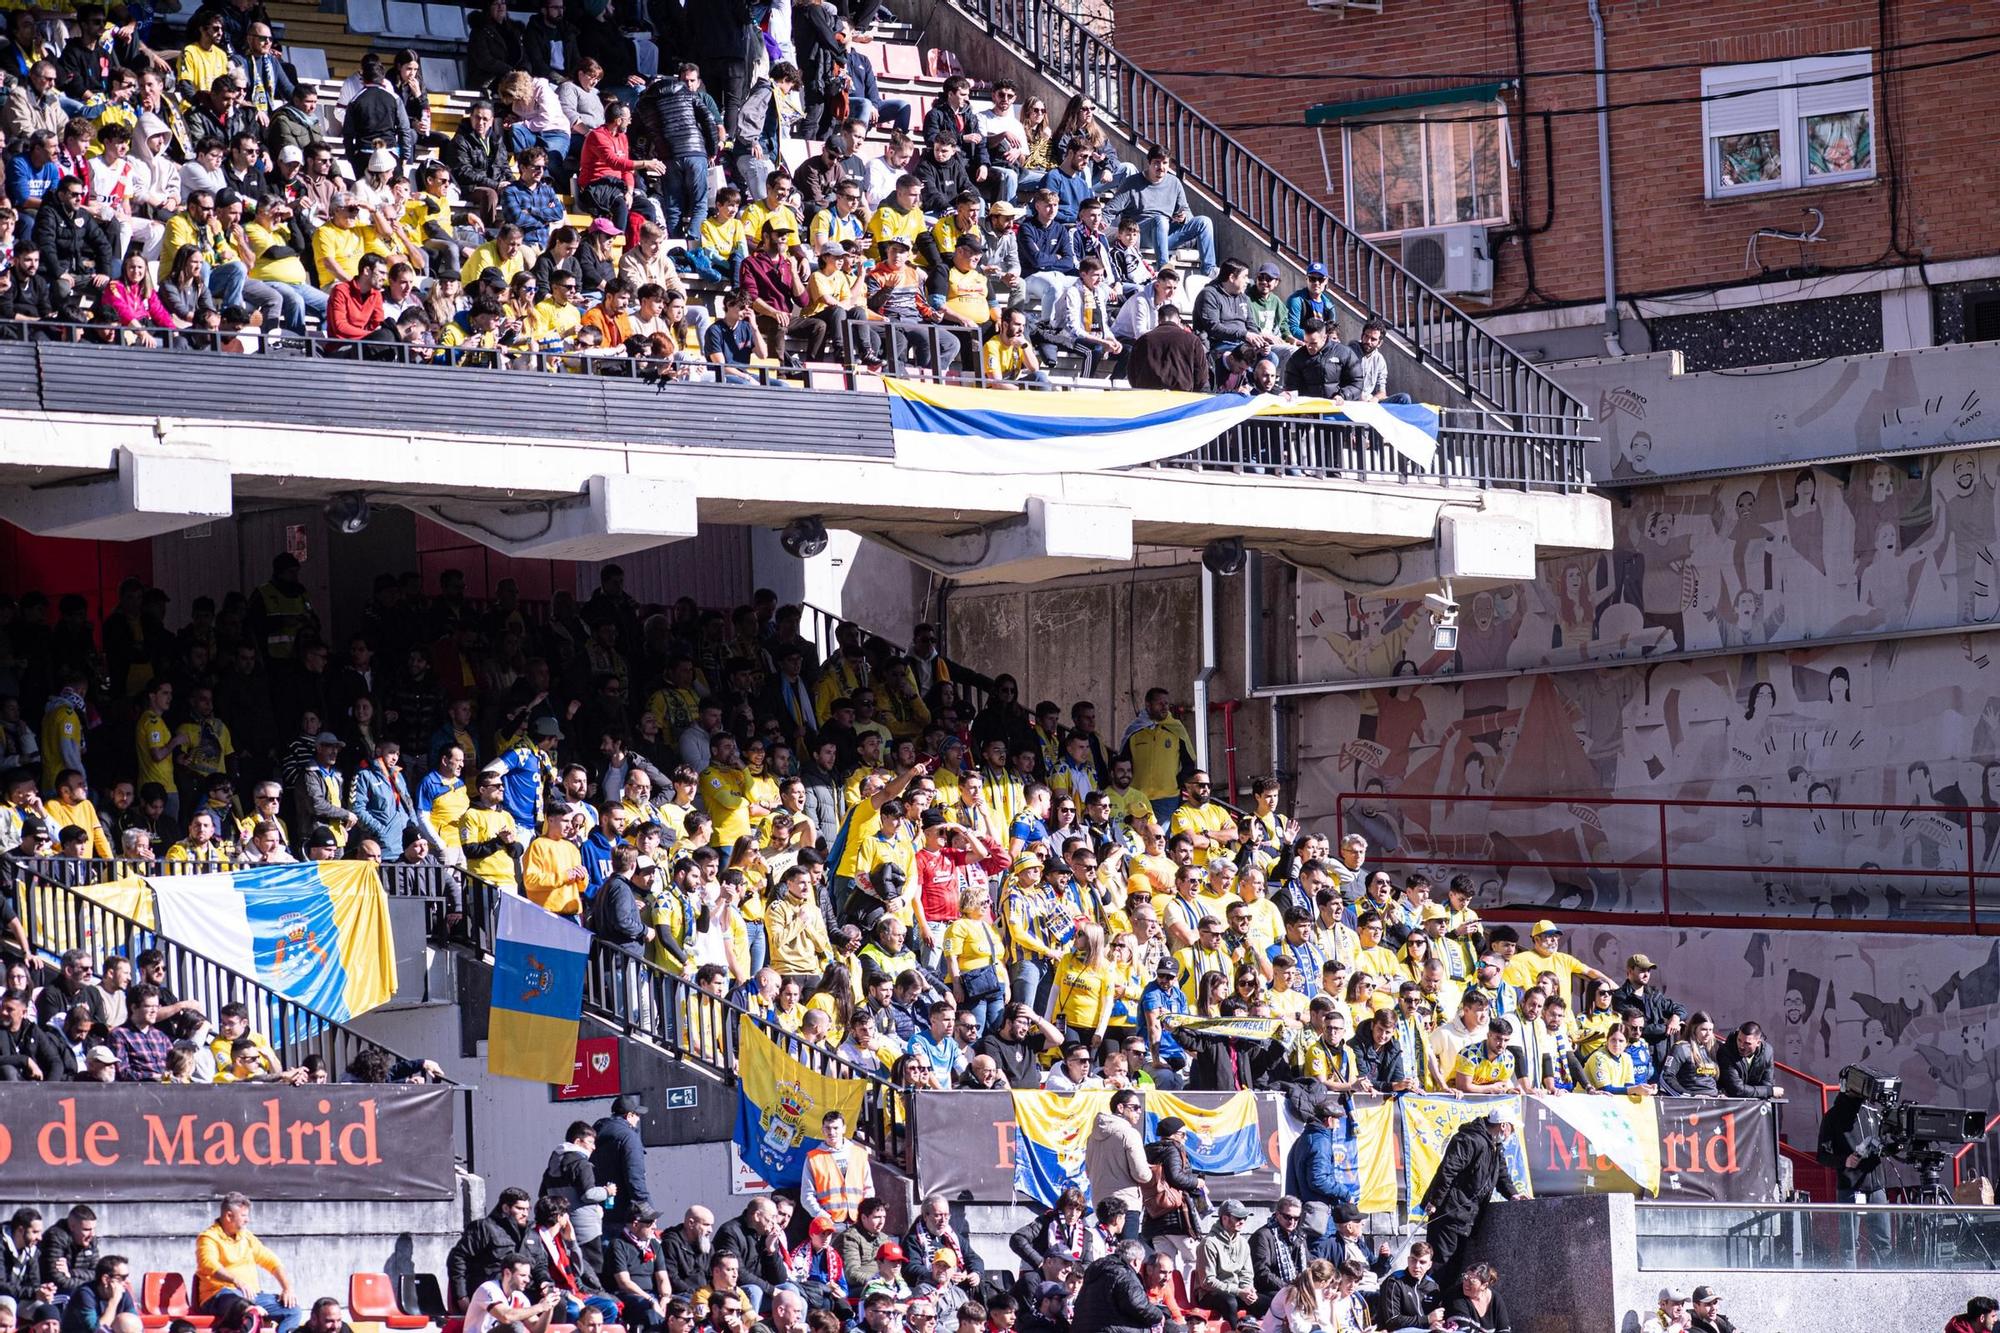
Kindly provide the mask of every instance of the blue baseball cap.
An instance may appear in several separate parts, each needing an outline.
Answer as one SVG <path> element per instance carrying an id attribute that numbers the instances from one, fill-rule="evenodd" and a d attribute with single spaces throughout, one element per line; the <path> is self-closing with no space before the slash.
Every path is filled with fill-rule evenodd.
<path id="1" fill-rule="evenodd" d="M 1327 270 L 1324 264 L 1316 260 L 1307 265 L 1305 272 L 1307 277 L 1319 277 L 1323 278 L 1327 276 Z"/>

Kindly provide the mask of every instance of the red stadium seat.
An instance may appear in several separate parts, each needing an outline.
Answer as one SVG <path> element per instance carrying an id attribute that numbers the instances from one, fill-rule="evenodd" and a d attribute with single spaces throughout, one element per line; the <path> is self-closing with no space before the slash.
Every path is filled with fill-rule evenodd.
<path id="1" fill-rule="evenodd" d="M 428 1316 L 404 1314 L 397 1305 L 393 1284 L 386 1274 L 358 1272 L 351 1275 L 348 1305 L 353 1318 L 377 1322 L 392 1330 L 410 1330 L 427 1328 L 431 1322 Z"/>
<path id="2" fill-rule="evenodd" d="M 1173 1294 L 1183 1313 L 1189 1320 L 1191 1326 L 1219 1330 L 1222 1326 L 1210 1310 L 1193 1305 L 1188 1289 L 1186 1273 L 1177 1267 L 1171 1276 Z"/>
<path id="3" fill-rule="evenodd" d="M 915 81 L 923 78 L 924 74 L 921 56 L 916 46 L 902 43 L 881 43 L 875 49 L 877 74 L 880 78 L 904 81 Z"/>
<path id="4" fill-rule="evenodd" d="M 213 1326 L 214 1317 L 191 1314 L 188 1284 L 183 1275 L 177 1272 L 148 1271 L 142 1278 L 140 1300 L 142 1322 L 147 1329 L 163 1329 L 174 1319 L 184 1319 L 199 1330 Z"/>

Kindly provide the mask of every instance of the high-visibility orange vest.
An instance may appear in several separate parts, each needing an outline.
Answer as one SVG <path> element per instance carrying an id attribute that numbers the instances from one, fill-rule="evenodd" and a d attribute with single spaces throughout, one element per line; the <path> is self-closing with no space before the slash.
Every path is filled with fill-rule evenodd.
<path id="1" fill-rule="evenodd" d="M 837 1222 L 845 1225 L 854 1221 L 861 1201 L 872 1191 L 872 1177 L 866 1152 L 851 1142 L 844 1143 L 838 1153 L 822 1146 L 807 1153 L 806 1168 L 811 1189 L 825 1212 Z"/>

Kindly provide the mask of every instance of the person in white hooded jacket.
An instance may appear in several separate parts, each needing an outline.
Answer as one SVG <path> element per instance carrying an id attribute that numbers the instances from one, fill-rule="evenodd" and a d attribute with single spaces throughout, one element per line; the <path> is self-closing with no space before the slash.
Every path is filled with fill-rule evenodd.
<path id="1" fill-rule="evenodd" d="M 1086 1171 L 1092 1199 L 1099 1201 L 1115 1197 L 1127 1204 L 1125 1236 L 1136 1237 L 1142 1217 L 1142 1188 L 1152 1175 L 1146 1160 L 1143 1137 L 1139 1129 L 1144 1111 L 1141 1093 L 1128 1089 L 1112 1094 L 1107 1112 L 1098 1113 L 1086 1147 Z"/>

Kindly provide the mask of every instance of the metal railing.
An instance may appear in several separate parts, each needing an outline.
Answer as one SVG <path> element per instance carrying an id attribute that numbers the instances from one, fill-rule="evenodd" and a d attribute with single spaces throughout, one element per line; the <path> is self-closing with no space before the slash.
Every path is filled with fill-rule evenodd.
<path id="1" fill-rule="evenodd" d="M 81 889 L 37 873 L 32 863 L 8 860 L 5 864 L 22 922 L 33 946 L 57 956 L 70 949 L 87 949 L 96 960 L 113 951 L 131 959 L 146 949 L 159 949 L 165 960 L 168 987 L 179 1000 L 195 1002 L 211 1023 L 225 1003 L 240 1003 L 246 1007 L 250 1029 L 265 1036 L 286 1067 L 297 1067 L 313 1054 L 323 1059 L 332 1079 L 339 1082 L 356 1058 L 366 1051 L 379 1051 L 395 1063 L 415 1064 L 395 1051 L 221 963 L 199 953 L 138 920 L 88 896 Z"/>
<path id="2" fill-rule="evenodd" d="M 1025 53 L 1027 60 L 1057 83 L 1095 98 L 1101 113 L 1119 121 L 1139 143 L 1163 145 L 1186 177 L 1217 198 L 1227 216 L 1268 236 L 1273 247 L 1302 265 L 1315 260 L 1326 265 L 1331 285 L 1358 309 L 1389 322 L 1419 362 L 1518 427 L 1523 417 L 1549 417 L 1573 429 L 1588 417 L 1583 405 L 1540 370 L 1387 255 L 1314 198 L 1117 51 L 1109 42 L 1047 0 L 948 0 L 992 35 Z"/>
<path id="3" fill-rule="evenodd" d="M 1233 428 L 1203 449 L 1147 466 L 1196 471 L 1279 471 L 1294 477 L 1438 482 L 1571 492 L 1587 488 L 1586 443 L 1575 422 L 1561 417 L 1524 415 L 1503 426 L 1484 410 L 1448 408 L 1440 416 L 1436 462 L 1424 469 L 1388 445 L 1373 428 L 1352 422 L 1298 417 L 1258 419 Z M 49 322 L 38 324 L 0 324 L 0 343 L 40 329 L 50 341 L 97 346 L 130 355 L 190 353 L 218 358 L 225 366 L 245 357 L 279 358 L 305 369 L 322 361 L 340 365 L 421 366 L 580 376 L 657 386 L 710 384 L 828 392 L 884 393 L 884 377 L 939 380 L 936 371 L 904 360 L 892 350 L 892 363 L 879 369 L 864 363 L 736 366 L 628 355 L 621 351 L 565 352 L 532 350 L 475 352 L 402 342 L 355 341 L 310 334 L 251 332 L 244 351 L 227 352 L 213 333 L 155 330 L 163 342 L 154 348 L 102 340 L 107 327 Z M 1017 388 L 1041 392 L 1117 392 L 1112 382 L 1056 375 L 1046 382 L 1013 382 Z M 949 373 L 942 379 L 977 387 L 990 386 L 981 357 Z M 910 336 L 929 345 L 931 366 L 937 364 L 939 347 L 957 342 L 951 331 L 928 325 Z M 465 420 L 467 430 L 504 429 L 499 421 L 480 422 L 473 406 Z M 115 393 L 104 400 L 103 411 L 118 410 Z M 281 406 L 272 419 L 287 419 Z"/>
<path id="4" fill-rule="evenodd" d="M 1740 1271 L 1766 1277 L 1775 1272 L 1852 1271 L 1865 1266 L 1873 1271 L 2000 1271 L 2000 1208 L 1960 1207 L 1941 1209 L 1935 1205 L 1788 1203 L 1754 1205 L 1698 1202 L 1641 1202 L 1636 1205 L 1636 1260 L 1640 1271 Z"/>
<path id="5" fill-rule="evenodd" d="M 2000 934 L 2000 808 L 1571 796 L 1346 792 L 1335 799 L 1339 834 L 1357 832 L 1370 839 L 1369 864 L 1423 868 L 1439 879 L 1464 870 L 1479 887 L 1479 910 L 1527 914 L 1559 910 L 1567 920 L 1730 928 L 1758 927 L 1851 931 L 1864 921 L 1870 930 L 1943 934 Z M 1520 896 L 1513 868 L 1535 870 L 1528 879 L 1550 887 Z"/>
<path id="6" fill-rule="evenodd" d="M 640 1038 L 728 1083 L 736 1081 L 743 1020 L 759 1023 L 786 1050 L 808 1068 L 829 1077 L 858 1080 L 867 1085 L 858 1134 L 870 1144 L 878 1158 L 913 1172 L 915 1147 L 909 1110 L 909 1092 L 821 1047 L 802 1042 L 719 995 L 715 995 L 633 953 L 594 938 L 585 977 L 584 1014 L 626 1036 Z M 463 917 L 440 924 L 443 938 L 491 957 L 501 888 L 468 874 L 464 877 Z"/>
<path id="7" fill-rule="evenodd" d="M 252 864 L 227 855 L 217 862 L 159 859 L 54 857 L 17 858 L 11 862 L 50 882 L 73 886 L 102 885 L 136 877 L 206 874 L 247 868 Z M 409 864 L 384 862 L 376 866 L 385 892 L 392 897 L 444 899 L 450 896 L 459 872 L 440 863 Z"/>

